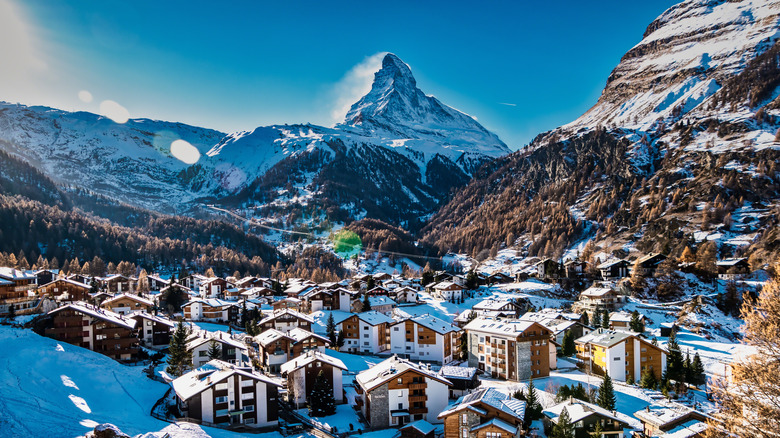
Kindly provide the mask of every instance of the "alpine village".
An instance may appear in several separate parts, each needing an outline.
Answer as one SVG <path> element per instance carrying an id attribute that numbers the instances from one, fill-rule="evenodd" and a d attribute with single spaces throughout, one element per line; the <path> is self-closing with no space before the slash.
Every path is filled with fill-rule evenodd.
<path id="1" fill-rule="evenodd" d="M 421 92 L 409 66 L 393 53 L 384 53 L 370 88 L 335 127 L 276 125 L 234 134 L 146 118 L 117 121 L 95 114 L 0 102 L 0 363 L 0 436 L 170 437 L 465 438 L 613 438 L 780 437 L 780 1 L 685 0 L 659 15 L 613 70 L 600 97 L 585 114 L 514 151 L 474 119 Z M 204 153 L 196 165 L 157 152 L 159 132 L 183 139 Z"/>

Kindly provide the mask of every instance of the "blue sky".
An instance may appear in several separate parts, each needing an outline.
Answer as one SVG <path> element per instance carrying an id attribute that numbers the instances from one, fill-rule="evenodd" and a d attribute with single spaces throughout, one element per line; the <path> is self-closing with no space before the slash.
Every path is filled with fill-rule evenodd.
<path id="1" fill-rule="evenodd" d="M 609 74 L 625 52 L 640 40 L 647 25 L 675 2 L 669 1 L 532 2 L 520 1 L 467 2 L 453 1 L 336 2 L 318 1 L 98 1 L 0 0 L 0 59 L 4 60 L 0 75 L 0 100 L 101 113 L 100 102 L 111 100 L 126 108 L 130 116 L 178 121 L 225 131 L 250 130 L 257 126 L 280 123 L 312 123 L 331 126 L 339 114 L 367 88 L 380 52 L 393 52 L 411 66 L 421 90 L 476 118 L 516 150 L 537 134 L 573 120 L 595 103 Z"/>

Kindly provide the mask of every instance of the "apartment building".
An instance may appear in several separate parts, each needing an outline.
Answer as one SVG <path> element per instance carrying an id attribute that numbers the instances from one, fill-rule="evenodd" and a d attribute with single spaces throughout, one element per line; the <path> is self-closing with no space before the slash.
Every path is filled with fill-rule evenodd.
<path id="1" fill-rule="evenodd" d="M 608 374 L 613 380 L 624 381 L 631 379 L 638 380 L 646 369 L 652 370 L 656 378 L 660 379 L 666 369 L 666 351 L 642 338 L 635 333 L 624 331 L 618 331 L 601 328 L 575 340 L 577 356 L 584 371 L 601 375 Z"/>
<path id="2" fill-rule="evenodd" d="M 414 360 L 431 361 L 443 365 L 447 364 L 453 360 L 455 354 L 458 350 L 461 329 L 443 320 L 427 314 L 404 319 L 389 325 L 390 341 L 390 352 Z"/>
<path id="3" fill-rule="evenodd" d="M 513 319 L 480 317 L 475 319 L 465 326 L 468 346 L 468 364 L 472 367 L 476 367 L 494 377 L 510 380 L 523 380 L 548 376 L 550 369 L 550 341 L 551 333 L 549 329 L 536 322 Z"/>
<path id="4" fill-rule="evenodd" d="M 353 314 L 339 323 L 340 330 L 344 332 L 345 343 L 341 350 L 349 352 L 361 352 L 365 353 L 376 354 L 389 349 L 389 344 L 388 327 L 396 321 L 386 315 L 373 310 L 371 311 Z"/>

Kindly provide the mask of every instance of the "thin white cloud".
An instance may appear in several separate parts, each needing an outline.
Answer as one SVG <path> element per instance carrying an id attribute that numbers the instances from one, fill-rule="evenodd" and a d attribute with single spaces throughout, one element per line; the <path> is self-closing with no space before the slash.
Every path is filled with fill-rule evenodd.
<path id="1" fill-rule="evenodd" d="M 349 70 L 341 80 L 335 84 L 332 91 L 333 99 L 333 105 L 330 116 L 333 123 L 338 123 L 343 122 L 345 116 L 353 104 L 370 91 L 373 81 L 375 73 L 380 70 L 382 61 L 384 57 L 388 52 L 380 52 L 367 57 Z"/>
<path id="2" fill-rule="evenodd" d="M 517 104 L 511 103 L 499 102 L 500 105 L 515 107 L 517 106 Z"/>

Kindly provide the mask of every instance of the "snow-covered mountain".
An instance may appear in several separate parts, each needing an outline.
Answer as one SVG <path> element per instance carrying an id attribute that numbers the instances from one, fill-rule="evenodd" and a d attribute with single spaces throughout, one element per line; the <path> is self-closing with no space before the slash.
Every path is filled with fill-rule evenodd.
<path id="1" fill-rule="evenodd" d="M 60 183 L 88 190 L 134 205 L 165 212 L 185 212 L 202 203 L 218 203 L 250 209 L 286 222 L 291 210 L 316 204 L 330 216 L 345 219 L 376 215 L 385 220 L 407 224 L 432 213 L 454 187 L 463 186 L 479 166 L 510 151 L 503 142 L 472 118 L 420 92 L 408 66 L 393 54 L 386 55 L 370 92 L 354 105 L 345 122 L 333 128 L 310 125 L 274 125 L 231 134 L 175 123 L 138 119 L 120 125 L 107 118 L 84 112 L 71 113 L 50 108 L 0 104 L 0 138 L 3 148 L 35 165 Z M 174 140 L 188 141 L 201 155 L 195 164 L 185 164 L 170 152 Z"/>

